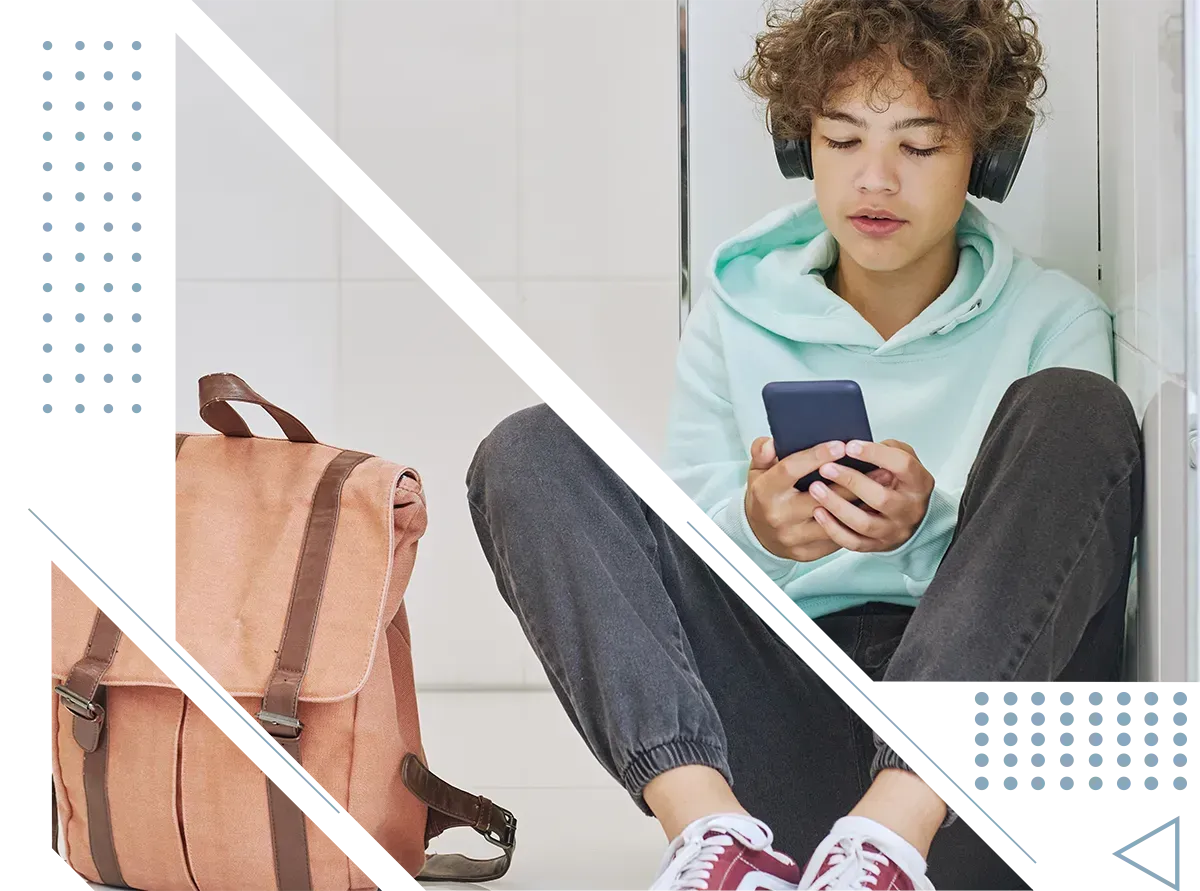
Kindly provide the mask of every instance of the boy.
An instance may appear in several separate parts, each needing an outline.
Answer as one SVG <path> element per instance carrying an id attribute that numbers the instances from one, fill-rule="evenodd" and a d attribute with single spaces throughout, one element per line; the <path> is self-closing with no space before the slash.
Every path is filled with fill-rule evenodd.
<path id="1" fill-rule="evenodd" d="M 743 78 L 766 103 L 774 136 L 810 139 L 815 199 L 774 213 L 718 248 L 710 266 L 711 286 L 690 315 L 680 346 L 664 466 L 674 479 L 867 674 L 877 680 L 1116 680 L 1133 543 L 1141 512 L 1141 447 L 1136 415 L 1113 378 L 1111 315 L 1084 286 L 1021 255 L 966 197 L 974 155 L 1028 130 L 1042 71 L 1036 28 L 1016 0 L 812 0 L 791 13 L 772 12 Z M 594 754 L 671 839 L 653 888 L 931 888 L 926 865 L 947 888 L 1025 887 L 1013 874 L 582 442 L 542 405 L 507 418 L 481 445 L 467 478 L 477 532 L 501 591 L 541 659 L 558 697 Z M 768 380 L 855 379 L 863 388 L 873 428 L 892 437 L 877 443 L 832 443 L 776 460 L 759 392 Z M 833 462 L 848 453 L 880 467 L 867 477 Z M 814 469 L 825 479 L 802 495 L 791 484 Z M 775 848 L 809 853 L 806 869 Z"/>

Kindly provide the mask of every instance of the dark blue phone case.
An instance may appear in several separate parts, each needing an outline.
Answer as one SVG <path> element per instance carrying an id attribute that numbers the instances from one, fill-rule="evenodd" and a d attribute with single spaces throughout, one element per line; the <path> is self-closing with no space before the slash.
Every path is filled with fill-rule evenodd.
<path id="1" fill-rule="evenodd" d="M 829 441 L 873 441 L 862 392 L 856 382 L 848 380 L 821 380 L 811 381 L 771 382 L 764 386 L 762 395 L 777 457 L 780 461 L 789 455 Z M 845 456 L 836 463 L 867 473 L 878 468 L 873 464 Z M 805 493 L 812 483 L 823 478 L 818 471 L 814 471 L 794 483 L 797 489 Z"/>

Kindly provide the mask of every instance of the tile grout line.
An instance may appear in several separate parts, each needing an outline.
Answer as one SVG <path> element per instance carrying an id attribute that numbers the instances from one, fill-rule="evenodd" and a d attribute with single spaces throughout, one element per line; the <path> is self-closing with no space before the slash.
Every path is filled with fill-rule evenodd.
<path id="1" fill-rule="evenodd" d="M 344 370 L 342 366 L 344 356 L 342 319 L 345 309 L 342 299 L 342 253 L 344 249 L 342 242 L 342 218 L 346 209 L 346 196 L 338 189 L 334 220 L 335 267 L 337 278 L 334 294 L 335 313 L 334 330 L 334 386 L 337 393 L 341 393 Z M 336 158 L 342 143 L 342 28 L 341 3 L 334 0 L 334 154 Z M 340 433 L 344 422 L 342 416 L 342 401 L 338 400 L 333 424 Z"/>

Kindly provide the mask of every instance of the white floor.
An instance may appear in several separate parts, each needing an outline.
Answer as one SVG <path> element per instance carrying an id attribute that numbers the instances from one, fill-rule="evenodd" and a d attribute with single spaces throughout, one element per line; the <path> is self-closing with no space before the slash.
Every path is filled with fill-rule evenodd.
<path id="1" fill-rule="evenodd" d="M 456 888 L 524 889 L 646 889 L 652 882 L 667 841 L 656 821 L 641 814 L 624 790 L 596 763 L 550 691 L 478 692 L 424 692 L 418 697 L 425 748 L 431 769 L 450 783 L 489 798 L 513 812 L 518 821 L 517 846 L 510 871 L 503 879 L 484 885 L 429 884 L 425 887 L 448 890 Z M 469 829 L 455 829 L 433 842 L 432 851 L 459 851 L 470 856 L 491 856 L 494 850 Z"/>

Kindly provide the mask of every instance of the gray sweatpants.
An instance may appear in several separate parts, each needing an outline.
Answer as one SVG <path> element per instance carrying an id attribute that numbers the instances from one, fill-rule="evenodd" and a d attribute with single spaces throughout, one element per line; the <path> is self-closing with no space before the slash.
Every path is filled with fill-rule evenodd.
<path id="1" fill-rule="evenodd" d="M 641 792 L 652 777 L 683 764 L 705 764 L 723 773 L 745 808 L 772 826 L 778 848 L 803 861 L 836 820 L 854 806 L 880 768 L 904 764 L 550 409 L 541 405 L 509 416 L 482 442 L 468 472 L 468 495 L 478 536 L 505 601 L 514 612 L 568 715 L 596 758 L 648 814 Z M 1117 385 L 1089 372 L 1051 368 L 1014 383 L 994 415 L 963 493 L 955 538 L 917 609 L 875 603 L 819 618 L 816 624 L 875 680 L 1044 681 L 1117 680 L 1131 555 L 1142 509 L 1142 451 L 1136 414 Z M 941 888 L 1025 888 L 1021 881 L 961 819 L 939 833 L 929 855 L 929 877 Z"/>

